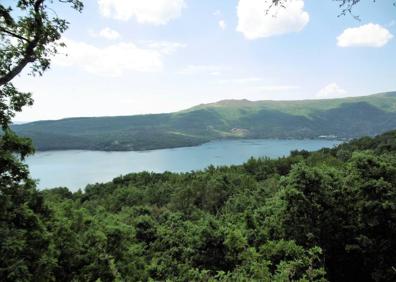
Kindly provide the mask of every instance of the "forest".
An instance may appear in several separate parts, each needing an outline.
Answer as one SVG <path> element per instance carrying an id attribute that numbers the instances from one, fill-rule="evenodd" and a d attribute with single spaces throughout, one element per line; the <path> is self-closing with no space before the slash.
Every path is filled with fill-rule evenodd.
<path id="1" fill-rule="evenodd" d="M 121 176 L 108 183 L 88 185 L 85 190 L 73 193 L 64 187 L 41 191 L 36 190 L 31 182 L 16 190 L 4 190 L 0 207 L 2 244 L 0 244 L 0 276 L 2 281 L 396 281 L 396 130 L 373 138 L 367 137 L 354 140 L 331 149 L 322 149 L 316 152 L 294 151 L 287 157 L 276 159 L 251 159 L 242 165 L 225 167 L 209 167 L 205 170 L 186 173 L 138 173 Z"/>
<path id="2" fill-rule="evenodd" d="M 226 100 L 215 103 L 199 105 L 183 111 L 165 114 L 153 114 L 128 116 L 74 118 L 56 120 L 40 121 L 18 125 L 12 127 L 19 135 L 31 138 L 36 149 L 42 151 L 75 149 L 109 151 L 136 151 L 190 146 L 194 146 L 214 140 L 225 139 L 256 139 L 265 138 L 300 139 L 317 138 L 321 136 L 330 136 L 342 140 L 364 136 L 373 136 L 396 128 L 396 92 L 386 92 L 367 96 L 333 99 L 324 99 L 297 101 L 266 101 Z"/>

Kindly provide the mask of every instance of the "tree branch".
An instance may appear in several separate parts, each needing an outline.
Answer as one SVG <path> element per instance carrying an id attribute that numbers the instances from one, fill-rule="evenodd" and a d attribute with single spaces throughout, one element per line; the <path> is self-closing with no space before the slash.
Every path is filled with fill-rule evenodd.
<path id="1" fill-rule="evenodd" d="M 0 86 L 4 85 L 11 81 L 14 78 L 25 68 L 27 64 L 35 61 L 35 55 L 34 57 L 35 49 L 39 43 L 42 35 L 42 31 L 43 25 L 41 13 L 42 5 L 45 0 L 37 0 L 34 4 L 34 16 L 35 20 L 34 25 L 35 33 L 33 38 L 27 45 L 23 57 L 9 72 L 4 75 L 0 77 Z"/>
<path id="2" fill-rule="evenodd" d="M 17 34 L 13 32 L 2 27 L 0 27 L 0 33 L 2 32 L 7 34 L 11 36 L 27 42 L 29 42 L 31 41 L 27 38 Z"/>

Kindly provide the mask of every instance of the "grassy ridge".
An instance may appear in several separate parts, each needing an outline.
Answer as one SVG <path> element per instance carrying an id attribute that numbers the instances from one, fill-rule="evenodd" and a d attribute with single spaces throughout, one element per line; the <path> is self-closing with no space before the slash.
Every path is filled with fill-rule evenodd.
<path id="1" fill-rule="evenodd" d="M 38 150 L 80 149 L 103 150 L 143 150 L 198 145 L 212 140 L 226 138 L 317 138 L 324 135 L 347 139 L 368 135 L 372 136 L 396 128 L 396 91 L 368 96 L 338 99 L 294 101 L 268 101 L 226 100 L 210 104 L 201 105 L 175 113 L 111 117 L 71 118 L 53 121 L 42 121 L 14 126 L 15 132 L 32 138 Z"/>
<path id="2" fill-rule="evenodd" d="M 382 110 L 390 112 L 396 112 L 396 102 L 395 98 L 396 92 L 387 92 L 366 96 L 331 99 L 304 100 L 286 101 L 274 101 L 270 100 L 264 101 L 234 100 L 224 100 L 219 102 L 208 104 L 202 104 L 187 110 L 188 111 L 209 108 L 215 108 L 222 112 L 227 114 L 230 110 L 236 112 L 240 109 L 243 109 L 253 111 L 259 111 L 263 109 L 274 110 L 289 114 L 298 115 L 302 115 L 308 117 L 319 111 L 324 111 L 336 108 L 346 103 L 355 103 L 364 102 L 379 108 Z"/>

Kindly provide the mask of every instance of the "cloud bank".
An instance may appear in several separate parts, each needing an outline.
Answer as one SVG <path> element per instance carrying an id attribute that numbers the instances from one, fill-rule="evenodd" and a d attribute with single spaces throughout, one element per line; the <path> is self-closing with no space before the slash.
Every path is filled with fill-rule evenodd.
<path id="1" fill-rule="evenodd" d="M 54 64 L 61 66 L 75 66 L 80 68 L 87 72 L 99 75 L 116 77 L 120 76 L 126 72 L 154 72 L 161 71 L 163 67 L 163 57 L 170 54 L 184 45 L 178 43 L 164 42 L 157 43 L 153 42 L 143 47 L 139 46 L 132 42 L 122 42 L 104 47 L 98 47 L 84 42 L 80 42 L 68 39 L 63 39 L 67 46 L 58 56 L 54 58 Z"/>

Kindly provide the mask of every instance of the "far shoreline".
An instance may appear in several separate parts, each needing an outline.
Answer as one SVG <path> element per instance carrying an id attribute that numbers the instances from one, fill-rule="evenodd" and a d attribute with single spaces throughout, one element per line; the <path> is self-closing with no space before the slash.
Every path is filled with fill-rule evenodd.
<path id="1" fill-rule="evenodd" d="M 63 148 L 49 149 L 35 149 L 35 153 L 55 152 L 70 151 L 81 151 L 104 152 L 110 152 L 108 153 L 115 152 L 147 152 L 161 150 L 172 149 L 185 148 L 198 147 L 206 144 L 227 141 L 252 141 L 265 140 L 272 141 L 270 140 L 276 141 L 291 140 L 302 141 L 306 140 L 325 141 L 338 141 L 341 143 L 347 142 L 356 138 L 321 138 L 317 137 L 315 138 L 231 138 L 215 139 L 200 143 L 189 145 L 180 145 L 161 147 L 146 149 L 139 149 L 131 150 L 123 149 L 117 150 L 95 149 L 73 148 L 69 148 L 61 149 Z M 361 138 L 366 136 L 356 137 L 357 138 Z"/>

